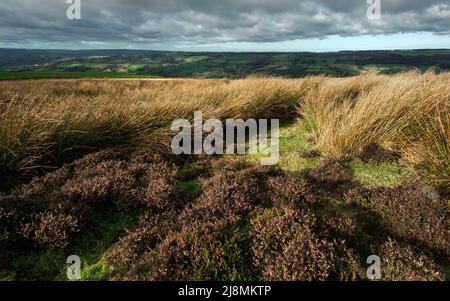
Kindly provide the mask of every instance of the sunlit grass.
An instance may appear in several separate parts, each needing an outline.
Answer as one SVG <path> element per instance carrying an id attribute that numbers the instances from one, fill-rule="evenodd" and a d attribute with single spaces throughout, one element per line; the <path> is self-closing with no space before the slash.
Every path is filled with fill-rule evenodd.
<path id="1" fill-rule="evenodd" d="M 365 163 L 359 160 L 356 160 L 350 165 L 354 173 L 354 179 L 363 185 L 368 187 L 375 186 L 384 186 L 391 187 L 395 186 L 399 184 L 406 179 L 412 175 L 408 168 L 399 164 L 393 163 Z"/>

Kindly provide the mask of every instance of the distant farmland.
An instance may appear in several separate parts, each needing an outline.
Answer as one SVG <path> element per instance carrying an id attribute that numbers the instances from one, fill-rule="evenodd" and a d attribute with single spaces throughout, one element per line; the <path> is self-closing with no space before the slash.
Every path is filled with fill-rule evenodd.
<path id="1" fill-rule="evenodd" d="M 122 73 L 92 72 L 75 72 L 53 71 L 28 71 L 24 72 L 12 71 L 0 72 L 0 80 L 7 80 L 30 79 L 55 79 L 88 78 L 150 78 L 154 78 L 154 76 L 143 75 L 139 75 L 126 73 Z"/>
<path id="2" fill-rule="evenodd" d="M 349 51 L 322 53 L 299 52 L 281 53 L 183 52 L 155 51 L 109 50 L 72 51 L 60 50 L 38 50 L 0 49 L 0 71 L 15 71 L 19 73 L 3 74 L 1 78 L 39 78 L 124 77 L 137 75 L 142 76 L 173 77 L 185 78 L 189 77 L 200 78 L 242 78 L 253 75 L 260 76 L 281 76 L 291 78 L 304 77 L 310 75 L 327 75 L 339 77 L 345 77 L 358 75 L 370 69 L 375 69 L 384 74 L 394 74 L 412 70 L 424 71 L 430 69 L 440 72 L 450 70 L 450 50 Z"/>

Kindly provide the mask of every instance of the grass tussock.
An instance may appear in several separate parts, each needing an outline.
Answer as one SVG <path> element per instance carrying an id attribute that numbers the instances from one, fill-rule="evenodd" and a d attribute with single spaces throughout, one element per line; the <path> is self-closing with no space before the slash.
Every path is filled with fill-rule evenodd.
<path id="1" fill-rule="evenodd" d="M 282 122 L 292 120 L 300 116 L 317 148 L 322 154 L 337 157 L 360 157 L 364 160 L 370 154 L 375 160 L 388 156 L 398 160 L 397 154 L 403 155 L 405 163 L 425 180 L 445 192 L 449 192 L 449 127 L 450 73 L 421 73 L 411 72 L 392 76 L 380 75 L 370 72 L 360 76 L 348 78 L 311 77 L 297 80 L 277 78 L 251 78 L 239 80 L 184 80 L 162 81 L 128 80 L 24 81 L 0 83 L 0 177 L 32 174 L 43 168 L 58 165 L 84 153 L 109 147 L 155 150 L 167 147 L 170 124 L 177 118 L 193 119 L 193 111 L 203 111 L 203 118 L 279 118 Z"/>
<path id="2" fill-rule="evenodd" d="M 165 138 L 171 123 L 178 118 L 193 119 L 193 111 L 202 111 L 204 118 L 280 118 L 284 120 L 295 117 L 298 100 L 317 79 L 309 79 L 301 81 L 272 78 L 251 78 L 237 81 L 202 80 L 156 81 L 60 81 L 0 82 L 0 171 L 2 175 L 27 174 L 45 166 L 59 163 L 82 151 L 88 151 L 113 146 L 154 149 L 165 142 Z"/>
<path id="3" fill-rule="evenodd" d="M 367 149 L 374 145 L 378 147 L 389 149 L 404 155 L 409 165 L 432 183 L 448 191 L 450 167 L 449 162 L 449 133 L 450 73 L 435 74 L 431 72 L 421 74 L 414 71 L 402 74 L 390 76 L 383 76 L 370 73 L 353 78 L 341 79 L 329 78 L 325 79 L 305 97 L 299 112 L 305 120 L 308 129 L 317 146 L 323 153 L 339 157 L 355 157 L 367 154 Z"/>
<path id="4" fill-rule="evenodd" d="M 450 193 L 450 182 L 449 178 L 450 170 L 450 101 L 447 101 L 430 114 L 427 119 L 418 122 L 419 125 L 414 136 L 403 136 L 401 140 L 404 161 L 417 173 L 420 179 L 433 185 L 442 191 Z"/>

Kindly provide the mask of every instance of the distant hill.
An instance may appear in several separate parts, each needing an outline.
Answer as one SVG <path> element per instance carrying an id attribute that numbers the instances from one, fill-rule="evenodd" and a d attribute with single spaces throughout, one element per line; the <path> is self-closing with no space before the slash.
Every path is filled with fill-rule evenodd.
<path id="1" fill-rule="evenodd" d="M 324 53 L 301 52 L 281 53 L 193 52 L 148 51 L 144 50 L 54 50 L 10 49 L 0 49 L 0 71 L 7 71 L 14 72 L 13 78 L 20 78 L 20 72 L 41 72 L 47 74 L 51 72 L 57 76 L 58 72 L 70 72 L 95 74 L 102 73 L 155 76 L 170 77 L 229 78 L 239 78 L 251 75 L 272 75 L 290 77 L 300 77 L 311 75 L 325 74 L 335 76 L 349 76 L 356 75 L 367 69 L 376 68 L 383 73 L 389 74 L 401 72 L 413 69 L 426 70 L 430 68 L 445 71 L 450 70 L 450 50 L 405 50 L 383 51 L 347 51 Z"/>

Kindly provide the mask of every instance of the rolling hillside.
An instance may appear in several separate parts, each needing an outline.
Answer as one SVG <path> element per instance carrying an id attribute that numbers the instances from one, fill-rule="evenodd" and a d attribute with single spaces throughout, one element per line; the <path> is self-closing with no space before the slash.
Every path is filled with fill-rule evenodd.
<path id="1" fill-rule="evenodd" d="M 118 74 L 113 77 L 126 77 L 126 74 L 166 77 L 227 78 L 242 78 L 250 75 L 281 76 L 292 78 L 323 74 L 340 77 L 357 75 L 366 70 L 375 68 L 385 74 L 393 74 L 415 69 L 424 70 L 432 68 L 439 71 L 450 70 L 450 50 L 366 51 L 344 51 L 332 53 L 311 53 L 307 52 L 285 53 L 275 53 L 187 52 L 149 51 L 121 50 L 82 50 L 78 51 L 58 50 L 0 49 L 0 71 L 9 72 L 2 74 L 1 79 L 31 78 L 30 76 L 20 72 L 36 72 L 32 78 L 48 77 L 49 72 L 62 72 L 73 73 L 75 78 L 77 73 L 107 73 Z M 58 73 L 51 76 L 58 78 Z"/>

